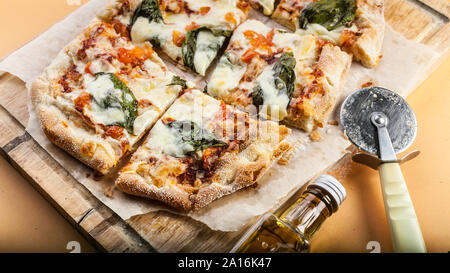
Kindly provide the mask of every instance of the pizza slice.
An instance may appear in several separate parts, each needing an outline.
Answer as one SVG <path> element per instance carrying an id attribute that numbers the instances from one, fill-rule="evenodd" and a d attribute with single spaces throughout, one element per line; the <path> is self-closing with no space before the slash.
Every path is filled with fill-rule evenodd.
<path id="1" fill-rule="evenodd" d="M 316 1 L 306 0 L 282 0 L 271 17 L 273 19 L 293 30 L 297 30 L 301 33 L 311 33 L 334 44 L 341 46 L 343 50 L 352 54 L 354 59 L 361 62 L 365 66 L 370 68 L 376 66 L 380 60 L 383 41 L 385 24 L 384 17 L 384 4 L 383 0 L 320 0 Z"/>
<path id="2" fill-rule="evenodd" d="M 216 56 L 227 37 L 231 36 L 232 31 L 244 20 L 249 9 L 249 5 L 246 0 L 231 1 L 226 0 L 116 0 L 112 5 L 100 13 L 99 17 L 107 21 L 122 25 L 123 30 L 129 28 L 131 40 L 135 43 L 150 41 L 153 45 L 161 48 L 163 52 L 176 62 L 201 75 L 205 75 L 206 71 Z"/>
<path id="3" fill-rule="evenodd" d="M 277 158 L 283 154 L 291 146 L 284 140 L 291 130 L 272 121 L 258 121 L 250 118 L 248 114 L 238 110 L 197 90 L 190 90 L 185 92 L 169 109 L 151 130 L 144 144 L 136 151 L 128 164 L 121 170 L 118 178 L 115 183 L 117 188 L 129 194 L 146 197 L 161 201 L 180 210 L 187 211 L 201 208 L 218 198 L 254 184 L 258 180 Z"/>
<path id="4" fill-rule="evenodd" d="M 315 35 L 300 35 L 279 29 L 271 28 L 256 20 L 248 20 L 236 29 L 231 39 L 228 47 L 212 74 L 207 87 L 207 92 L 214 97 L 219 98 L 230 104 L 244 108 L 247 112 L 257 113 L 267 119 L 280 120 L 287 124 L 310 131 L 317 127 L 322 127 L 328 115 L 333 108 L 347 72 L 351 63 L 351 56 L 325 40 L 318 39 Z"/>
<path id="5" fill-rule="evenodd" d="M 74 40 L 62 50 L 53 62 L 33 84 L 31 90 L 31 98 L 41 122 L 43 130 L 51 141 L 87 165 L 103 174 L 108 173 L 118 162 L 148 130 L 176 98 L 183 89 L 187 88 L 186 82 L 169 71 L 153 50 L 149 43 L 144 43 L 138 46 L 133 45 L 127 38 L 118 34 L 113 25 L 95 20 Z"/>

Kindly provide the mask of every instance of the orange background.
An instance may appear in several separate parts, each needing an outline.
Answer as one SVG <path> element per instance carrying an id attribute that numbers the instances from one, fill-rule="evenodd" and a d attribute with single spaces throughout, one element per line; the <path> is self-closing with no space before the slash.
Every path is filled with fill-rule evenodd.
<path id="1" fill-rule="evenodd" d="M 419 126 L 417 138 L 408 151 L 419 149 L 422 153 L 419 157 L 405 164 L 402 168 L 421 226 L 424 238 L 429 252 L 450 252 L 450 90 L 450 58 L 446 58 L 436 71 L 411 94 L 408 101 L 415 112 Z M 92 252 L 96 250 L 43 198 L 4 159 L 0 156 L 0 252 L 70 252 L 66 248 L 68 241 L 78 241 L 81 245 L 81 252 Z M 312 240 L 312 252 L 370 252 L 366 248 L 368 241 L 376 241 L 380 243 L 382 253 L 392 251 L 377 172 L 363 166 L 352 164 L 348 176 L 342 181 L 349 195 L 337 213 L 328 219 Z M 53 25 L 78 7 L 67 3 L 76 3 L 76 0 L 23 0 L 19 1 L 7 0 L 0 0 L 0 59 L 4 57 Z"/>

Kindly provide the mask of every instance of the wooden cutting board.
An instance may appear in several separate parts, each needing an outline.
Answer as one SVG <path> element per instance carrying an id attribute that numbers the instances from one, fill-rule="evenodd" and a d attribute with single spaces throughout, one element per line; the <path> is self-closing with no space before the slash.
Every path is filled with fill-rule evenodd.
<path id="1" fill-rule="evenodd" d="M 37 190 L 48 200 L 83 234 L 101 250 L 112 252 L 228 252 L 246 229 L 229 233 L 210 230 L 206 225 L 195 221 L 190 218 L 172 214 L 168 212 L 156 212 L 137 216 L 125 221 L 104 205 L 80 184 L 25 132 L 25 128 L 29 118 L 27 108 L 27 91 L 23 82 L 19 79 L 4 72 L 0 77 L 0 149 L 3 156 L 28 179 Z M 388 24 L 395 30 L 407 38 L 432 47 L 442 54 L 442 58 L 449 52 L 450 42 L 450 5 L 444 0 L 386 0 L 385 17 Z M 343 158 L 336 166 L 343 164 L 349 158 Z"/>

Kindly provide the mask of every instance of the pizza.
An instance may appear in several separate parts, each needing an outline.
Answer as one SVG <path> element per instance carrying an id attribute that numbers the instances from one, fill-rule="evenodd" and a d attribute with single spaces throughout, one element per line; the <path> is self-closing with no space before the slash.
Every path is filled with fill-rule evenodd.
<path id="1" fill-rule="evenodd" d="M 343 50 L 353 55 L 354 59 L 361 62 L 365 66 L 369 68 L 375 67 L 380 60 L 384 35 L 385 24 L 384 17 L 384 4 L 383 0 L 320 0 L 316 1 L 306 0 L 281 0 L 271 18 L 283 25 L 288 27 L 301 33 L 311 33 L 334 44 L 341 46 Z"/>
<path id="2" fill-rule="evenodd" d="M 313 2 L 288 0 L 112 0 L 82 32 L 65 47 L 31 86 L 31 99 L 45 134 L 55 144 L 88 166 L 102 174 L 118 174 L 114 185 L 123 192 L 156 200 L 183 211 L 197 210 L 226 195 L 256 184 L 273 163 L 291 148 L 287 138 L 291 131 L 286 125 L 310 131 L 323 126 L 335 104 L 353 57 L 368 67 L 375 66 L 379 59 L 384 26 L 383 16 L 383 3 L 376 0 L 318 0 Z M 159 53 L 166 55 L 178 64 L 200 75 L 208 75 L 208 81 L 204 92 L 195 89 L 193 85 L 169 70 L 160 57 Z M 297 32 L 269 27 L 256 20 L 246 20 L 250 4 Z M 212 73 L 206 73 L 220 52 L 221 56 Z M 132 152 L 132 157 L 119 171 L 118 164 Z"/>
<path id="3" fill-rule="evenodd" d="M 195 210 L 205 206 L 214 200 L 243 188 L 254 185 L 274 161 L 291 147 L 285 139 L 290 132 L 288 128 L 271 121 L 260 121 L 251 118 L 248 114 L 211 97 L 195 89 L 189 89 L 179 98 L 173 104 L 151 130 L 144 144 L 137 149 L 129 163 L 121 170 L 115 186 L 128 194 L 146 197 L 161 201 L 173 207 L 183 211 Z"/>
<path id="4" fill-rule="evenodd" d="M 121 29 L 127 29 L 133 42 L 138 43 L 149 41 L 155 46 L 159 48 L 173 60 L 183 66 L 203 76 L 227 38 L 238 25 L 245 20 L 249 9 L 249 5 L 246 0 L 158 0 L 116 0 L 112 5 L 99 14 L 102 19 L 122 25 Z"/>
<path id="5" fill-rule="evenodd" d="M 182 90 L 187 88 L 187 82 L 170 72 L 148 42 L 137 45 L 132 44 L 128 38 L 120 35 L 112 24 L 94 20 L 81 34 L 61 51 L 51 64 L 33 84 L 31 88 L 31 99 L 38 115 L 44 132 L 51 141 L 87 165 L 103 174 L 107 173 L 114 168 L 122 157 L 132 150 L 134 145 L 149 129 L 177 97 Z"/>
<path id="6" fill-rule="evenodd" d="M 250 113 L 258 114 L 267 119 L 278 120 L 290 125 L 310 131 L 318 127 L 322 127 L 335 103 L 347 72 L 351 63 L 351 57 L 336 46 L 311 34 L 300 35 L 275 28 L 271 28 L 256 20 L 248 20 L 236 29 L 231 39 L 228 47 L 208 81 L 207 92 L 212 96 L 244 109 Z"/>

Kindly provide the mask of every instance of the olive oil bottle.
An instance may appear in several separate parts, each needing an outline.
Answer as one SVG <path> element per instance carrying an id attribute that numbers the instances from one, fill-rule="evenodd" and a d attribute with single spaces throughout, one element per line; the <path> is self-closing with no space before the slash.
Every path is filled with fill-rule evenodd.
<path id="1" fill-rule="evenodd" d="M 293 253 L 302 252 L 309 252 L 310 246 L 309 242 L 311 238 L 325 220 L 338 210 L 339 205 L 343 202 L 346 197 L 346 192 L 344 187 L 333 177 L 329 175 L 322 175 L 312 182 L 298 200 L 279 216 L 272 214 L 268 214 L 262 217 L 240 240 L 231 251 L 241 253 L 278 253 L 289 252 Z"/>

